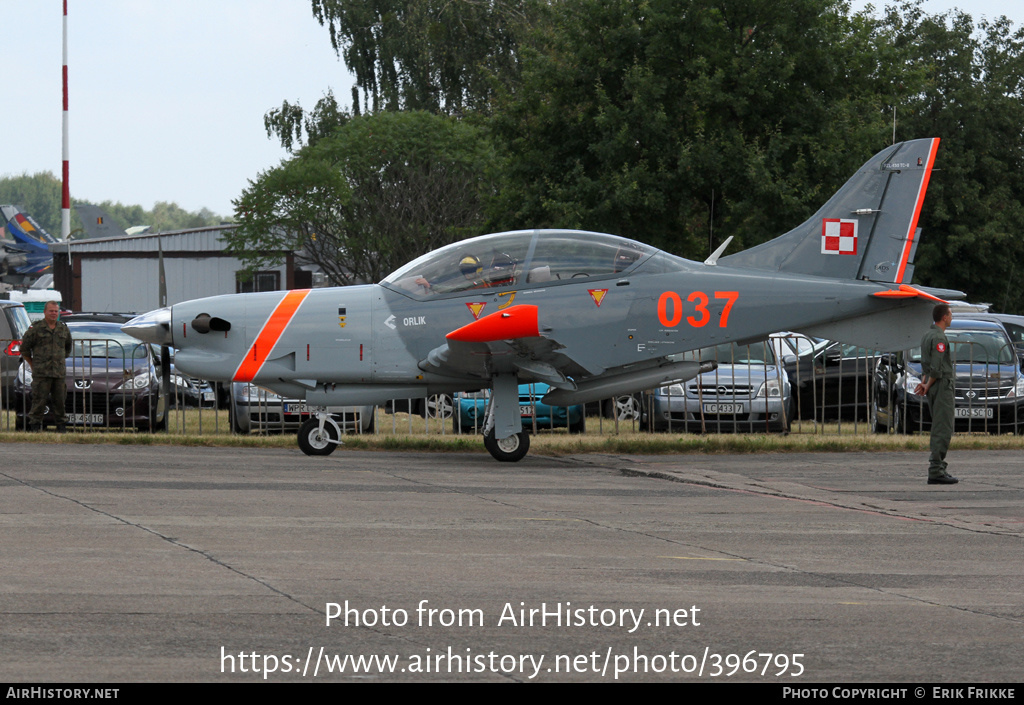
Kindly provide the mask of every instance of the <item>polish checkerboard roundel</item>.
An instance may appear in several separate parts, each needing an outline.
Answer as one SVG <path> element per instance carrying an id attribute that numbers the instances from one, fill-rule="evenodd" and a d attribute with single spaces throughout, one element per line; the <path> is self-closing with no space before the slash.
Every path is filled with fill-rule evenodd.
<path id="1" fill-rule="evenodd" d="M 836 219 L 823 219 L 821 247 L 821 253 L 832 255 L 857 255 L 858 225 L 858 220 Z"/>

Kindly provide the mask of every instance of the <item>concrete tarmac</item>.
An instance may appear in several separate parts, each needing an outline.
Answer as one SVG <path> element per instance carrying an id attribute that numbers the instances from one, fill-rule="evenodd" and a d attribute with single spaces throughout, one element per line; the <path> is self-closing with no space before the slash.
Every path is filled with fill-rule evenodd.
<path id="1" fill-rule="evenodd" d="M 951 452 L 949 460 L 959 486 L 927 486 L 925 453 L 529 457 L 517 464 L 498 464 L 485 454 L 376 453 L 340 450 L 328 458 L 307 458 L 297 450 L 38 443 L 0 445 L 0 682 L 264 681 L 754 681 L 796 686 L 825 682 L 982 683 L 1020 681 L 1024 650 L 1024 466 L 1018 452 Z"/>

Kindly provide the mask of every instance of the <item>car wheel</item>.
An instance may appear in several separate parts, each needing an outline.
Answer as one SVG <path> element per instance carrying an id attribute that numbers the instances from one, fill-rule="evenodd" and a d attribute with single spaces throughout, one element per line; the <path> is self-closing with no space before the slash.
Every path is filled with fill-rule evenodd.
<path id="1" fill-rule="evenodd" d="M 453 400 L 451 396 L 447 394 L 438 394 L 428 397 L 426 407 L 426 413 L 427 417 L 432 418 L 447 419 L 452 417 L 454 406 Z"/>
<path id="2" fill-rule="evenodd" d="M 872 403 L 870 411 L 870 422 L 874 433 L 888 433 L 889 428 L 878 420 L 878 412 L 877 401 Z"/>
<path id="3" fill-rule="evenodd" d="M 902 404 L 896 403 L 893 410 L 892 417 L 892 423 L 895 433 L 900 435 L 904 435 L 907 433 Z"/>
<path id="4" fill-rule="evenodd" d="M 527 455 L 530 444 L 529 434 L 523 431 L 501 440 L 496 440 L 493 428 L 484 438 L 484 446 L 495 459 L 501 462 L 517 462 Z"/>
<path id="5" fill-rule="evenodd" d="M 568 432 L 571 434 L 584 434 L 586 431 L 586 419 L 585 415 L 581 413 L 579 421 L 575 423 L 570 423 L 568 427 Z"/>
<path id="6" fill-rule="evenodd" d="M 617 419 L 620 421 L 628 421 L 639 420 L 641 415 L 641 403 L 639 398 L 635 395 L 621 395 L 612 399 L 607 403 L 606 414 L 606 418 Z"/>
<path id="7" fill-rule="evenodd" d="M 334 425 L 326 422 L 322 434 L 319 427 L 319 422 L 315 417 L 304 422 L 298 432 L 298 446 L 308 456 L 325 456 L 331 454 L 337 446 L 338 437 Z"/>

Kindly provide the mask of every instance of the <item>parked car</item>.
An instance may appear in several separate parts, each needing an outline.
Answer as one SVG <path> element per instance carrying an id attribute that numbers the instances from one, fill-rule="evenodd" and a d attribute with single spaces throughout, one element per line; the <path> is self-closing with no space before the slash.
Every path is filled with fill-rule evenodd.
<path id="1" fill-rule="evenodd" d="M 11 406 L 14 383 L 21 362 L 20 351 L 21 338 L 32 323 L 23 304 L 19 302 L 0 301 L 0 367 L 0 407 L 7 408 Z"/>
<path id="2" fill-rule="evenodd" d="M 374 433 L 375 406 L 370 405 L 333 407 L 320 407 L 307 404 L 306 400 L 284 398 L 269 390 L 250 383 L 236 382 L 231 384 L 229 414 L 232 431 L 236 433 L 247 434 L 254 430 L 264 432 L 276 432 L 297 431 L 304 422 L 314 417 L 315 411 L 328 410 L 343 431 L 354 433 Z"/>
<path id="3" fill-rule="evenodd" d="M 793 413 L 799 419 L 816 419 L 820 421 L 857 418 L 867 420 L 869 412 L 869 392 L 871 379 L 879 354 L 859 346 L 789 333 L 782 333 L 771 336 L 773 348 L 780 357 L 797 395 Z"/>
<path id="4" fill-rule="evenodd" d="M 216 393 L 210 382 L 177 373 L 172 364 L 170 380 L 170 407 L 213 408 L 216 404 Z"/>
<path id="5" fill-rule="evenodd" d="M 168 348 L 169 356 L 170 397 L 169 404 L 172 408 L 181 407 L 192 407 L 213 408 L 217 402 L 217 396 L 214 386 L 208 381 L 178 373 L 174 365 L 175 348 Z M 161 360 L 162 352 L 160 348 L 154 347 L 155 366 L 162 385 L 162 375 Z"/>
<path id="6" fill-rule="evenodd" d="M 453 397 L 449 394 L 435 394 L 427 397 L 389 400 L 384 407 L 385 413 L 410 413 L 425 418 L 446 420 L 452 417 L 453 411 Z"/>
<path id="7" fill-rule="evenodd" d="M 540 401 L 550 388 L 546 383 L 528 383 L 519 385 L 519 398 L 520 414 L 524 430 L 531 432 L 559 428 L 567 428 L 570 433 L 584 433 L 587 427 L 583 404 L 567 407 L 552 407 Z M 490 395 L 490 389 L 473 392 L 459 392 L 454 397 L 456 412 L 453 418 L 453 429 L 455 433 L 470 433 L 481 432 L 484 426 L 486 410 Z"/>
<path id="8" fill-rule="evenodd" d="M 1008 314 L 984 312 L 972 313 L 961 312 L 956 308 L 952 308 L 954 318 L 966 318 L 972 320 L 994 321 L 1000 323 L 1005 329 L 1014 345 L 1016 354 L 1019 359 L 1024 360 L 1024 316 Z"/>
<path id="9" fill-rule="evenodd" d="M 956 375 L 954 392 L 955 402 L 954 429 L 960 431 L 1015 432 L 1024 426 L 1024 377 L 1012 343 L 1003 327 L 996 322 L 955 319 L 945 333 L 949 341 Z M 882 355 L 874 375 L 874 401 L 871 420 L 876 431 L 904 433 L 930 429 L 931 417 L 927 399 L 914 393 L 922 375 L 920 347 L 902 353 Z"/>
<path id="10" fill-rule="evenodd" d="M 66 323 L 73 339 L 72 354 L 66 361 L 67 394 L 65 408 L 68 425 L 93 427 L 132 428 L 140 430 L 160 430 L 166 424 L 166 414 L 159 404 L 159 383 L 151 347 L 122 332 L 119 323 L 73 320 Z M 16 427 L 25 429 L 31 404 L 31 369 L 22 364 L 15 379 L 13 400 L 16 412 Z M 43 423 L 55 424 L 52 413 L 48 408 Z"/>
<path id="11" fill-rule="evenodd" d="M 777 362 L 771 343 L 765 341 L 748 345 L 727 344 L 671 356 L 677 360 L 717 361 L 718 368 L 686 382 L 664 386 L 645 394 L 642 400 L 641 429 L 657 431 L 684 430 L 700 432 L 787 432 L 792 416 L 792 394 L 786 371 Z"/>

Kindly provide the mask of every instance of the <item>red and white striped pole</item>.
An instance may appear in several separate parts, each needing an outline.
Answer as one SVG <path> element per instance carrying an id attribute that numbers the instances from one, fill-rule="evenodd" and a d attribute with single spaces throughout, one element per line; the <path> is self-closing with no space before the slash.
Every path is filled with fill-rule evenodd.
<path id="1" fill-rule="evenodd" d="M 61 229 L 61 240 L 67 240 L 70 234 L 69 155 L 69 148 L 68 91 L 68 54 L 67 31 L 67 0 L 63 0 L 63 113 L 62 136 L 62 204 Z"/>

